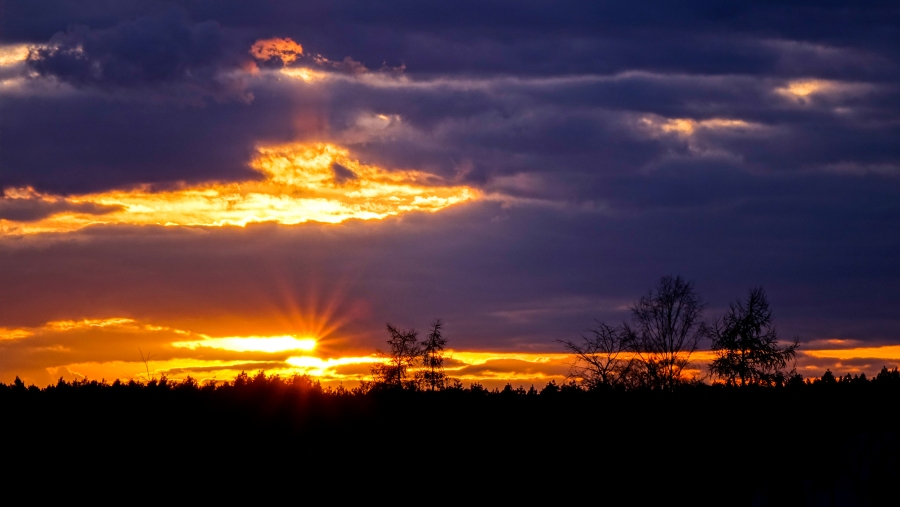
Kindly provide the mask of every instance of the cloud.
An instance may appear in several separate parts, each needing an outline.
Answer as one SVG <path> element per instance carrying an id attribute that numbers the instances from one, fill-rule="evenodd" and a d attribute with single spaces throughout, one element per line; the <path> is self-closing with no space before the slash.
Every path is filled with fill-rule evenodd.
<path id="1" fill-rule="evenodd" d="M 105 29 L 93 30 L 86 26 L 73 25 L 66 31 L 55 34 L 46 45 L 33 48 L 28 55 L 28 66 L 41 76 L 52 77 L 77 87 L 94 87 L 106 90 L 173 86 L 187 98 L 203 98 L 251 100 L 252 96 L 245 92 L 245 82 L 230 71 L 238 70 L 243 62 L 229 50 L 221 25 L 213 20 L 193 24 L 183 10 L 173 8 L 158 16 L 142 16 Z"/>
<path id="2" fill-rule="evenodd" d="M 314 59 L 315 63 L 320 66 L 338 71 L 346 74 L 355 75 L 367 73 L 368 69 L 360 62 L 354 60 L 349 56 L 340 61 L 334 61 L 320 55 L 317 55 Z"/>
<path id="3" fill-rule="evenodd" d="M 551 363 L 527 361 L 516 359 L 496 359 L 487 361 L 482 364 L 465 366 L 451 371 L 451 376 L 467 379 L 479 379 L 490 378 L 515 380 L 521 378 L 527 379 L 546 378 L 565 378 L 569 371 L 570 367 L 565 361 L 572 361 L 568 358 L 562 360 L 558 360 Z"/>
<path id="4" fill-rule="evenodd" d="M 228 374 L 233 372 L 242 371 L 250 372 L 272 370 L 282 370 L 290 367 L 286 362 L 261 361 L 252 362 L 221 364 L 210 366 L 192 366 L 168 368 L 156 371 L 171 378 L 178 378 L 187 375 L 195 375 L 199 373 L 212 373 L 216 372 Z M 220 380 L 231 380 L 226 377 Z"/>
<path id="5" fill-rule="evenodd" d="M 244 180 L 259 176 L 248 166 L 259 144 L 276 144 L 309 139 L 323 121 L 321 95 L 314 89 L 299 97 L 282 88 L 283 93 L 262 95 L 250 105 L 235 102 L 198 107 L 138 96 L 105 93 L 93 90 L 66 91 L 23 97 L 0 94 L 0 107 L 5 121 L 0 124 L 0 149 L 3 153 L 3 169 L 0 173 L 0 188 L 29 187 L 58 194 L 83 193 L 147 184 L 170 185 L 181 182 Z"/>
<path id="6" fill-rule="evenodd" d="M 249 51 L 250 55 L 256 59 L 265 62 L 275 60 L 280 60 L 284 66 L 296 61 L 303 53 L 303 49 L 301 45 L 289 38 L 271 38 L 257 40 L 251 47 Z"/>
<path id="7" fill-rule="evenodd" d="M 349 157 L 349 151 L 330 144 L 296 144 L 262 147 L 252 165 L 266 178 L 260 181 L 223 184 L 181 185 L 175 189 L 155 191 L 147 186 L 138 189 L 109 191 L 103 193 L 63 197 L 40 194 L 29 188 L 7 190 L 14 198 L 0 198 L 0 234 L 23 234 L 72 231 L 92 224 L 126 224 L 180 226 L 245 226 L 250 223 L 267 222 L 294 224 L 310 221 L 337 223 L 350 219 L 371 220 L 413 211 L 435 211 L 477 198 L 477 190 L 462 186 L 448 186 L 441 178 L 421 172 L 408 170 L 388 170 L 363 164 Z"/>
<path id="8" fill-rule="evenodd" d="M 122 210 L 121 206 L 111 205 L 104 205 L 93 203 L 83 203 L 70 202 L 63 199 L 45 199 L 37 198 L 31 193 L 26 193 L 27 197 L 9 197 L 14 191 L 8 189 L 6 197 L 0 197 L 0 223 L 4 221 L 26 223 L 35 222 L 62 213 L 71 213 L 83 216 L 98 216 Z"/>
<path id="9" fill-rule="evenodd" d="M 174 342 L 172 346 L 194 350 L 198 347 L 204 347 L 241 352 L 281 352 L 303 350 L 307 351 L 315 349 L 316 342 L 315 338 L 299 338 L 291 335 L 261 337 L 257 336 L 243 337 L 206 338 L 199 340 Z"/>

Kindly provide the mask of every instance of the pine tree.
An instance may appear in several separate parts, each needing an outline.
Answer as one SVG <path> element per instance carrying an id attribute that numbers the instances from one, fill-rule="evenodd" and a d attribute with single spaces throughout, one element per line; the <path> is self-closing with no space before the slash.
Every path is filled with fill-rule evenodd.
<path id="1" fill-rule="evenodd" d="M 422 358 L 424 369 L 422 373 L 422 377 L 426 385 L 433 391 L 443 389 L 447 379 L 443 367 L 443 352 L 447 342 L 446 338 L 442 335 L 441 330 L 443 325 L 440 319 L 436 319 L 432 324 L 431 330 L 422 347 Z"/>
<path id="2" fill-rule="evenodd" d="M 384 386 L 399 388 L 404 387 L 408 369 L 414 365 L 422 353 L 417 338 L 418 333 L 413 329 L 401 330 L 388 323 L 386 328 L 392 337 L 387 341 L 390 348 L 389 352 L 377 351 L 385 359 L 384 363 L 377 364 L 371 367 L 371 371 L 377 384 Z"/>
<path id="3" fill-rule="evenodd" d="M 731 304 L 728 312 L 722 320 L 716 323 L 713 334 L 712 349 L 717 356 L 710 365 L 710 373 L 723 379 L 729 385 L 771 385 L 786 377 L 782 370 L 795 356 L 800 343 L 796 340 L 791 344 L 781 348 L 778 344 L 778 339 L 765 293 L 762 288 L 754 288 L 749 291 L 747 299 Z"/>

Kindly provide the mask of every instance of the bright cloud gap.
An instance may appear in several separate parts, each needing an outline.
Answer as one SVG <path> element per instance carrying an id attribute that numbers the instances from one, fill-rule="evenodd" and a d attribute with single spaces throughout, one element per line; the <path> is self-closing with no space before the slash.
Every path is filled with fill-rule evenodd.
<path id="1" fill-rule="evenodd" d="M 308 351 L 314 350 L 316 346 L 316 340 L 312 338 L 299 338 L 287 335 L 283 336 L 261 337 L 257 336 L 239 337 L 209 338 L 201 340 L 177 342 L 171 344 L 177 348 L 187 348 L 193 350 L 199 347 L 204 347 L 239 352 L 268 352 L 272 353 L 297 350 Z"/>
<path id="2" fill-rule="evenodd" d="M 40 193 L 31 188 L 7 188 L 0 200 L 0 236 L 52 232 L 69 232 L 94 224 L 158 225 L 168 226 L 245 226 L 250 223 L 271 222 L 288 225 L 310 222 L 339 223 L 349 219 L 374 220 L 413 211 L 435 212 L 452 205 L 475 199 L 480 195 L 475 188 L 449 184 L 435 175 L 413 170 L 388 170 L 352 159 L 347 149 L 326 143 L 306 144 L 297 143 L 259 148 L 251 166 L 266 177 L 261 181 L 184 185 L 174 190 L 157 192 L 146 186 L 131 190 L 119 190 L 63 197 Z M 16 218 L 16 210 L 22 210 L 47 215 L 37 219 Z"/>

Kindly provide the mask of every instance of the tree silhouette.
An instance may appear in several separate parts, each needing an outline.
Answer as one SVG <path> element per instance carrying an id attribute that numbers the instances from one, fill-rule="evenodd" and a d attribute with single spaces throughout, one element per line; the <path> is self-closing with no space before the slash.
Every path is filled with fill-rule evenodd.
<path id="1" fill-rule="evenodd" d="M 447 342 L 446 338 L 441 334 L 442 323 L 440 319 L 436 319 L 432 324 L 430 332 L 428 336 L 422 345 L 422 359 L 425 369 L 421 376 L 425 384 L 433 391 L 445 388 L 446 376 L 443 369 L 443 351 Z"/>
<path id="2" fill-rule="evenodd" d="M 631 338 L 645 384 L 652 388 L 671 390 L 682 381 L 682 372 L 689 362 L 691 354 L 696 350 L 701 339 L 708 335 L 708 327 L 702 319 L 703 305 L 692 284 L 679 277 L 663 276 L 655 288 L 643 297 L 631 308 L 634 327 L 625 326 L 626 332 L 631 333 Z"/>
<path id="3" fill-rule="evenodd" d="M 401 330 L 387 323 L 387 329 L 391 336 L 387 342 L 390 348 L 389 352 L 377 351 L 381 356 L 387 360 L 383 363 L 374 365 L 371 370 L 376 383 L 380 385 L 398 388 L 404 387 L 408 369 L 414 365 L 422 354 L 421 349 L 417 341 L 417 332 L 413 329 Z"/>
<path id="4" fill-rule="evenodd" d="M 776 329 L 772 323 L 771 313 L 764 290 L 759 287 L 750 289 L 746 300 L 732 303 L 727 314 L 714 325 L 712 349 L 717 355 L 710 365 L 710 372 L 730 385 L 771 385 L 784 378 L 783 368 L 794 358 L 799 344 L 797 340 L 784 347 L 779 347 Z"/>
<path id="5" fill-rule="evenodd" d="M 596 327 L 589 329 L 591 336 L 581 336 L 582 340 L 580 343 L 567 340 L 558 341 L 575 357 L 575 363 L 571 366 L 570 377 L 580 378 L 585 387 L 592 389 L 603 387 L 609 387 L 622 385 L 631 373 L 634 362 L 634 356 L 631 352 L 633 343 L 633 334 L 628 332 L 624 326 L 614 328 L 598 320 Z"/>

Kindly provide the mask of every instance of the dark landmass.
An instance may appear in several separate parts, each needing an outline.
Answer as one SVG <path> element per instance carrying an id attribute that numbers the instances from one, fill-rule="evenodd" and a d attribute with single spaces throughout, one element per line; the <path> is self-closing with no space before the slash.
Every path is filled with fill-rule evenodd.
<path id="1" fill-rule="evenodd" d="M 199 385 L 195 380 L 135 382 L 62 381 L 42 389 L 19 382 L 0 386 L 4 464 L 28 475 L 43 477 L 52 483 L 65 478 L 85 489 L 114 487 L 122 477 L 164 492 L 173 480 L 221 493 L 247 487 L 296 488 L 315 492 L 338 480 L 351 489 L 331 491 L 337 496 L 369 482 L 404 488 L 403 503 L 418 489 L 454 492 L 490 491 L 510 499 L 552 490 L 556 503 L 588 498 L 599 504 L 672 502 L 726 505 L 874 505 L 891 496 L 900 476 L 897 422 L 891 411 L 900 394 L 900 372 L 885 369 L 875 378 L 825 375 L 814 382 L 799 380 L 777 387 L 684 384 L 672 391 L 603 389 L 582 390 L 576 383 L 489 391 L 476 384 L 464 389 L 458 382 L 438 392 L 365 383 L 353 390 L 324 388 L 307 376 L 241 375 L 231 382 Z"/>

